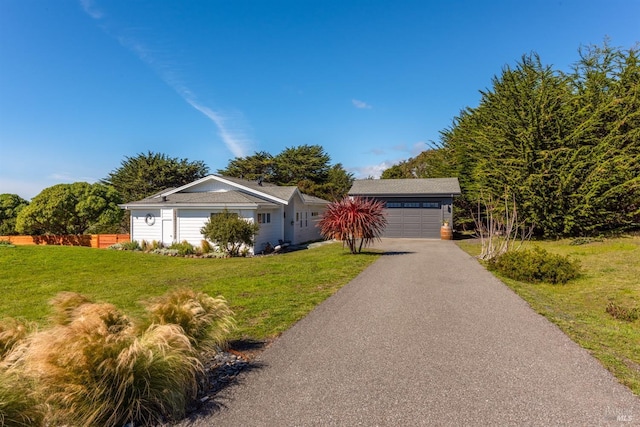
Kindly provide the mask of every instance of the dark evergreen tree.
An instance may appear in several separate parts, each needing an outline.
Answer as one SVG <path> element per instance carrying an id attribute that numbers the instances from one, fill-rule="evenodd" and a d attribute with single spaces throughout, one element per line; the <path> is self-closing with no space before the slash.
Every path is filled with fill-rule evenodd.
<path id="1" fill-rule="evenodd" d="M 640 65 L 637 49 L 623 50 L 605 45 L 589 47 L 580 48 L 580 58 L 571 73 L 562 73 L 544 65 L 536 54 L 525 55 L 514 67 L 505 67 L 499 76 L 494 77 L 491 88 L 481 92 L 481 101 L 477 107 L 464 109 L 454 120 L 451 127 L 441 132 L 441 148 L 422 153 L 383 172 L 383 178 L 456 176 L 460 179 L 463 195 L 455 201 L 457 226 L 470 220 L 469 213 L 483 194 L 499 199 L 507 192 L 515 197 L 518 211 L 541 236 L 575 236 L 617 229 L 640 228 Z"/>
<path id="2" fill-rule="evenodd" d="M 275 161 L 273 156 L 266 152 L 262 151 L 250 156 L 235 158 L 231 160 L 225 169 L 220 169 L 216 172 L 222 175 L 250 180 L 257 180 L 261 178 L 266 182 L 274 182 L 275 168 Z"/>
<path id="3" fill-rule="evenodd" d="M 154 194 L 167 188 L 178 187 L 204 177 L 208 174 L 208 167 L 201 161 L 190 161 L 186 159 L 171 158 L 166 155 L 149 151 L 145 154 L 141 153 L 133 157 L 127 157 L 121 162 L 121 166 L 110 173 L 102 182 L 115 188 L 121 195 L 125 203 L 139 200 Z"/>

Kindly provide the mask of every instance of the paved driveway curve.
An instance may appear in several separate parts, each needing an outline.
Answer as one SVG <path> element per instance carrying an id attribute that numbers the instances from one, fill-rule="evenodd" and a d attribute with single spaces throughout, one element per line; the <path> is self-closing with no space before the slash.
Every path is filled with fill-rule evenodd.
<path id="1" fill-rule="evenodd" d="M 624 387 L 593 358 L 569 339 L 555 326 L 531 310 L 528 305 L 450 241 L 384 239 L 378 246 L 388 252 L 355 279 L 288 331 L 259 357 L 262 368 L 243 374 L 239 383 L 228 388 L 216 397 L 222 408 L 190 425 L 252 426 L 399 425 L 635 425 L 640 423 L 640 400 Z"/>

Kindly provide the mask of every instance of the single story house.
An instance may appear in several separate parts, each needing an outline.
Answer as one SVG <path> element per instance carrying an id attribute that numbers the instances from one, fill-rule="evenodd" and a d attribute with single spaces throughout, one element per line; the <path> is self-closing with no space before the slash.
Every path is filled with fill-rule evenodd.
<path id="1" fill-rule="evenodd" d="M 349 196 L 359 196 L 383 201 L 385 205 L 385 212 L 388 224 L 382 237 L 407 238 L 440 238 L 440 227 L 446 222 L 452 225 L 453 217 L 453 198 L 461 194 L 460 186 L 457 178 L 429 178 L 425 179 L 373 179 L 355 180 L 349 192 Z"/>
<path id="2" fill-rule="evenodd" d="M 259 181 L 252 181 L 213 174 L 178 188 L 169 189 L 141 200 L 120 205 L 130 212 L 130 229 L 131 239 L 140 242 L 144 240 L 148 242 L 157 241 L 169 245 L 175 242 L 186 241 L 195 246 L 200 246 L 204 237 L 200 231 L 210 217 L 227 209 L 247 221 L 260 223 L 259 233 L 255 237 L 253 252 L 261 252 L 268 242 L 275 247 L 280 240 L 289 242 L 294 245 L 322 238 L 316 224 L 329 202 L 325 200 L 301 193 L 296 186 L 279 186 Z"/>

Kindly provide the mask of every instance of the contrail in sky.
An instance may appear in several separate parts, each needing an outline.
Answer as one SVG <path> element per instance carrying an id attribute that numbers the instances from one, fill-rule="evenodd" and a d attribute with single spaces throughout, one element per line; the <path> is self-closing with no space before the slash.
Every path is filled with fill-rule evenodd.
<path id="1" fill-rule="evenodd" d="M 139 59 L 145 63 L 170 87 L 186 102 L 213 122 L 218 130 L 218 134 L 232 154 L 236 157 L 245 157 L 248 153 L 251 142 L 242 130 L 232 129 L 229 123 L 233 119 L 213 110 L 199 102 L 194 94 L 176 77 L 174 72 L 166 66 L 158 62 L 149 49 L 137 40 L 120 34 L 115 34 L 107 28 L 104 19 L 104 13 L 98 8 L 93 0 L 79 0 L 84 12 L 93 19 L 102 23 L 101 28 L 108 34 L 118 40 L 121 45 L 134 53 Z"/>

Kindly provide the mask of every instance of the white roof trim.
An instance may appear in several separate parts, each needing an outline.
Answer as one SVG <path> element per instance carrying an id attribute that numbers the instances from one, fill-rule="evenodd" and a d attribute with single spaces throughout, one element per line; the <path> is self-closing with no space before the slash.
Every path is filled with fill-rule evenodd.
<path id="1" fill-rule="evenodd" d="M 231 203 L 201 204 L 188 204 L 180 203 L 172 204 L 152 203 L 141 205 L 140 204 L 134 205 L 122 204 L 118 205 L 120 208 L 128 210 L 141 210 L 153 208 L 158 209 L 222 209 L 226 208 L 233 209 L 257 209 L 261 208 L 261 205 L 256 203 L 248 203 L 244 204 L 238 203 Z"/>
<path id="2" fill-rule="evenodd" d="M 215 180 L 226 184 L 245 191 L 251 194 L 286 205 L 290 202 L 276 197 L 253 189 L 225 179 L 223 177 L 216 175 L 212 174 L 198 180 L 182 186 L 160 194 L 155 197 L 160 198 L 163 196 L 168 196 L 172 194 L 180 192 L 191 187 L 210 180 Z"/>

